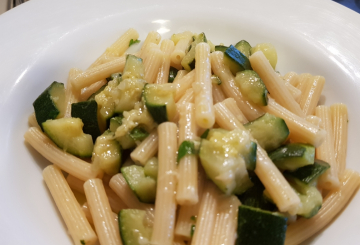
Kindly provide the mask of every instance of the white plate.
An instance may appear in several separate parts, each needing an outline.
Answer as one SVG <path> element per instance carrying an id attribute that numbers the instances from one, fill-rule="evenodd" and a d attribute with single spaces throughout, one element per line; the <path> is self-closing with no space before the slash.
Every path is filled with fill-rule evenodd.
<path id="1" fill-rule="evenodd" d="M 229 44 L 245 38 L 252 44 L 269 41 L 277 47 L 279 60 L 277 69 L 284 74 L 289 71 L 306 72 L 326 76 L 326 82 L 322 102 L 329 105 L 335 102 L 343 102 L 349 105 L 349 135 L 348 166 L 359 171 L 358 156 L 358 147 L 360 143 L 360 116 L 357 111 L 360 100 L 360 15 L 329 0 L 316 0 L 285 1 L 279 0 L 235 1 L 227 0 L 219 2 L 214 0 L 198 1 L 185 0 L 176 2 L 155 0 L 151 1 L 52 0 L 32 0 L 0 16 L 0 109 L 1 113 L 0 126 L 1 141 L 0 146 L 0 244 L 72 244 L 63 222 L 41 177 L 41 171 L 48 163 L 28 145 L 24 144 L 23 135 L 27 128 L 27 117 L 33 111 L 32 102 L 52 81 L 66 82 L 67 74 L 70 68 L 77 67 L 84 69 L 97 57 L 121 34 L 132 26 L 140 32 L 140 40 L 144 40 L 146 33 L 152 30 L 158 30 L 166 37 L 175 32 L 186 30 L 197 32 L 204 31 L 209 39 L 215 43 Z M 360 194 L 356 194 L 352 201 L 336 220 L 308 243 L 315 244 L 360 244 L 360 234 L 358 230 L 360 226 Z"/>

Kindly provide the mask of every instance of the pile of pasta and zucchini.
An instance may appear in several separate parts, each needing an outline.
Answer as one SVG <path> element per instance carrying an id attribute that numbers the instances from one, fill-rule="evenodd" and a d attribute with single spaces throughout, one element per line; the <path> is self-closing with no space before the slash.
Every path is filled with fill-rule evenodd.
<path id="1" fill-rule="evenodd" d="M 346 104 L 335 104 L 330 106 L 318 105 L 325 82 L 324 77 L 292 72 L 282 75 L 276 71 L 277 53 L 272 44 L 262 43 L 252 46 L 244 39 L 231 46 L 213 44 L 203 33 L 197 34 L 188 31 L 172 35 L 170 39 L 162 39 L 158 32 L 150 32 L 138 52 L 127 54 L 128 47 L 139 42 L 139 35 L 135 29 L 129 29 L 86 70 L 71 69 L 66 85 L 54 81 L 33 103 L 35 112 L 29 117 L 30 128 L 25 134 L 25 140 L 53 164 L 43 169 L 43 177 L 76 245 L 92 245 L 98 240 L 102 244 L 145 245 L 182 245 L 299 244 L 326 226 L 345 206 L 360 185 L 360 174 L 345 167 L 347 142 L 348 114 Z M 80 202 L 76 196 L 85 194 L 86 202 Z"/>

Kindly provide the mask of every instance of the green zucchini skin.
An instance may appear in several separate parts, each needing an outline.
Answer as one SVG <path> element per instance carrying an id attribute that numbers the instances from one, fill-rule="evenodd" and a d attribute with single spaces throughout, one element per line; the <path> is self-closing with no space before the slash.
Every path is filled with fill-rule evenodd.
<path id="1" fill-rule="evenodd" d="M 181 63 L 185 70 L 190 71 L 194 69 L 195 67 L 195 48 L 197 44 L 203 42 L 207 42 L 207 41 L 205 33 L 200 33 L 195 39 L 193 36 L 193 40 L 195 40 L 190 44 L 189 49 L 187 53 L 184 57 Z"/>
<path id="2" fill-rule="evenodd" d="M 242 93 L 252 102 L 257 105 L 262 106 L 266 106 L 268 102 L 268 91 L 265 85 L 262 80 L 256 72 L 252 70 L 246 70 L 244 71 L 238 72 L 236 75 L 235 80 Z"/>
<path id="3" fill-rule="evenodd" d="M 262 210 L 257 208 L 250 207 L 245 205 L 240 205 L 238 212 L 238 226 L 237 233 L 238 237 L 236 241 L 236 245 L 280 245 L 284 244 L 287 227 L 287 218 L 281 215 L 275 214 L 271 212 Z"/>
<path id="4" fill-rule="evenodd" d="M 174 80 L 178 72 L 178 69 L 174 68 L 175 67 L 170 67 L 169 74 L 168 83 L 173 83 Z"/>
<path id="5" fill-rule="evenodd" d="M 314 163 L 315 153 L 315 149 L 312 145 L 296 143 L 292 143 L 283 146 L 270 153 L 269 156 L 276 166 L 280 169 L 293 171 L 299 168 L 303 167 L 307 165 L 311 165 Z"/>
<path id="6" fill-rule="evenodd" d="M 224 52 L 224 61 L 226 65 L 228 65 L 231 71 L 235 76 L 237 72 L 245 70 L 252 70 L 252 68 L 249 59 L 237 49 L 232 45 L 230 45 L 228 49 Z"/>
<path id="7" fill-rule="evenodd" d="M 135 141 L 141 141 L 145 139 L 149 134 L 143 127 L 139 126 L 135 127 L 130 133 L 130 137 Z"/>
<path id="8" fill-rule="evenodd" d="M 308 184 L 314 181 L 320 177 L 326 170 L 330 168 L 330 166 L 328 163 L 318 159 L 315 159 L 314 164 L 309 165 L 299 168 L 292 172 L 290 171 L 285 171 L 284 174 L 296 178 L 306 184 Z"/>
<path id="9" fill-rule="evenodd" d="M 54 81 L 51 85 L 44 90 L 33 103 L 36 119 L 39 125 L 44 132 L 43 125 L 41 124 L 50 119 L 56 119 L 60 113 L 60 108 L 58 108 L 52 98 L 52 90 L 54 89 L 58 89 L 63 90 L 63 94 L 65 97 L 65 90 L 64 85 L 65 84 Z"/>
<path id="10" fill-rule="evenodd" d="M 80 118 L 84 124 L 83 130 L 85 134 L 89 134 L 92 136 L 93 142 L 95 142 L 97 137 L 101 135 L 101 131 L 100 131 L 98 122 L 97 115 L 98 106 L 96 101 L 94 100 L 90 100 L 81 102 L 71 104 L 71 116 L 75 118 Z"/>
<path id="11" fill-rule="evenodd" d="M 266 151 L 270 152 L 270 151 L 274 150 L 283 144 L 286 140 L 289 134 L 289 130 L 284 120 L 283 119 L 267 113 L 264 114 L 264 115 L 256 119 L 255 120 L 244 125 L 244 127 L 250 131 L 253 136 L 258 142 L 259 145 L 263 147 Z"/>
<path id="12" fill-rule="evenodd" d="M 259 209 L 270 211 L 274 211 L 277 209 L 275 204 L 274 204 L 265 197 L 263 193 L 265 189 L 265 188 L 258 177 L 257 177 L 255 173 L 249 170 L 249 174 L 250 178 L 254 185 L 247 190 L 247 191 L 240 195 L 238 197 L 242 204 L 256 208 L 261 208 Z"/>
<path id="13" fill-rule="evenodd" d="M 150 105 L 146 103 L 147 108 L 149 112 L 153 118 L 156 123 L 160 124 L 164 122 L 168 121 L 167 112 L 167 110 L 166 105 Z"/>
<path id="14" fill-rule="evenodd" d="M 135 194 L 141 202 L 148 203 L 153 203 L 155 202 L 156 192 L 156 180 L 150 177 L 145 175 L 144 167 L 135 165 L 130 166 L 123 167 L 122 166 L 121 171 L 126 181 Z"/>
<path id="15" fill-rule="evenodd" d="M 119 229 L 123 245 L 140 245 L 142 241 L 144 244 L 149 244 L 150 240 L 151 240 L 152 228 L 146 224 L 146 211 L 142 210 L 132 209 L 122 209 L 118 215 L 118 219 Z"/>
<path id="16" fill-rule="evenodd" d="M 225 50 L 228 49 L 228 47 L 223 45 L 216 45 L 215 47 L 215 51 L 219 51 L 223 52 L 227 51 Z"/>
<path id="17" fill-rule="evenodd" d="M 251 48 L 252 48 L 250 44 L 245 40 L 243 40 L 239 41 L 239 42 L 235 44 L 235 48 L 237 49 L 248 58 L 249 58 L 249 57 L 251 53 Z"/>

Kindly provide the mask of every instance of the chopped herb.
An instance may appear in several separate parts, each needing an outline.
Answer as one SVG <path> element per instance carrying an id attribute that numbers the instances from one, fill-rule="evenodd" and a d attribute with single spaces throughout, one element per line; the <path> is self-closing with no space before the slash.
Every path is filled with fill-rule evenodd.
<path id="1" fill-rule="evenodd" d="M 222 82 L 221 81 L 219 77 L 215 75 L 212 75 L 211 78 L 212 84 L 217 85 L 221 85 Z"/>
<path id="2" fill-rule="evenodd" d="M 193 237 L 195 230 L 195 225 L 193 225 L 192 224 L 190 233 L 191 237 Z"/>
<path id="3" fill-rule="evenodd" d="M 84 240 L 80 240 L 81 244 L 84 245 L 86 244 Z"/>
<path id="4" fill-rule="evenodd" d="M 190 141 L 183 141 L 179 147 L 178 152 L 177 162 L 179 162 L 181 159 L 182 158 L 187 155 L 192 155 L 196 154 L 195 145 L 194 147 L 194 142 Z"/>
<path id="5" fill-rule="evenodd" d="M 191 216 L 191 218 L 190 219 L 195 222 L 196 222 L 196 217 L 195 216 Z"/>
<path id="6" fill-rule="evenodd" d="M 170 67 L 169 74 L 168 83 L 172 83 L 174 80 L 178 72 L 178 69 L 174 68 L 175 67 Z"/>
<path id="7" fill-rule="evenodd" d="M 131 39 L 129 43 L 129 47 L 133 45 L 133 44 L 140 43 L 140 40 L 136 39 L 136 40 Z"/>
<path id="8" fill-rule="evenodd" d="M 130 137 L 135 141 L 141 141 L 145 139 L 149 134 L 144 128 L 137 126 L 139 127 L 135 127 L 130 133 Z"/>

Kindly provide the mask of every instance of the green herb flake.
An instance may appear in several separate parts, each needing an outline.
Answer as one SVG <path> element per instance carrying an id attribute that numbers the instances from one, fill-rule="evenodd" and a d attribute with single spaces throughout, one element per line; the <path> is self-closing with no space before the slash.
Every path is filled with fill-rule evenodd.
<path id="1" fill-rule="evenodd" d="M 133 45 L 133 44 L 140 43 L 140 40 L 136 39 L 136 40 L 131 39 L 129 43 L 129 47 Z"/>
<path id="2" fill-rule="evenodd" d="M 144 128 L 140 127 L 135 127 L 130 133 L 130 137 L 135 141 L 141 141 L 145 139 L 149 134 Z"/>
<path id="3" fill-rule="evenodd" d="M 211 78 L 212 84 L 217 85 L 221 85 L 222 82 L 221 81 L 219 77 L 215 75 L 212 75 Z"/>
<path id="4" fill-rule="evenodd" d="M 190 236 L 193 237 L 195 230 L 195 225 L 192 225 L 191 227 Z"/>
<path id="5" fill-rule="evenodd" d="M 194 147 L 194 142 L 190 141 L 183 141 L 179 147 L 178 151 L 177 162 L 179 162 L 184 156 L 189 155 L 194 155 L 196 154 L 195 145 Z"/>
<path id="6" fill-rule="evenodd" d="M 195 222 L 196 222 L 196 217 L 195 216 L 191 216 L 190 219 Z"/>
<path id="7" fill-rule="evenodd" d="M 86 244 L 84 240 L 80 240 L 81 244 L 84 245 Z"/>

